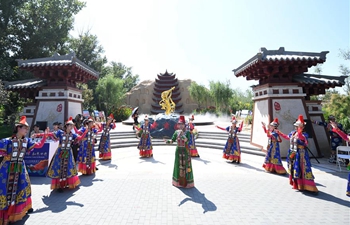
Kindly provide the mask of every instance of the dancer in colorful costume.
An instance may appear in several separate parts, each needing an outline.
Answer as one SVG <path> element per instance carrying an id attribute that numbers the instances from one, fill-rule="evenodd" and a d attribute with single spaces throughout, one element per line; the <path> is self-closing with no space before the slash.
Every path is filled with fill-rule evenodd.
<path id="1" fill-rule="evenodd" d="M 333 129 L 331 130 L 336 133 L 343 139 L 348 142 L 350 142 L 350 136 L 349 136 L 343 132 L 343 131 L 339 129 L 338 125 L 334 122 L 330 122 L 331 125 Z M 350 197 L 350 174 L 349 172 L 348 178 L 348 182 L 347 186 L 346 195 Z M 350 172 L 350 161 L 347 166 L 347 170 L 349 170 Z"/>
<path id="2" fill-rule="evenodd" d="M 287 173 L 282 164 L 281 158 L 280 155 L 280 150 L 279 143 L 282 141 L 281 138 L 282 137 L 288 140 L 289 140 L 289 137 L 278 130 L 279 122 L 278 123 L 278 118 L 275 118 L 273 122 L 271 122 L 268 129 L 266 129 L 266 126 L 264 122 L 262 122 L 262 126 L 269 139 L 269 142 L 267 147 L 267 151 L 265 159 L 263 166 L 267 172 L 274 172 L 278 174 L 285 174 Z"/>
<path id="3" fill-rule="evenodd" d="M 289 178 L 290 184 L 292 185 L 293 189 L 310 191 L 311 192 L 318 193 L 318 190 L 314 181 L 314 177 L 312 171 L 309 156 L 307 149 L 308 141 L 308 134 L 303 131 L 306 123 L 305 123 L 302 115 L 299 115 L 298 120 L 294 124 L 297 130 L 293 130 L 289 135 L 290 140 L 290 144 L 289 155 L 286 157 L 289 157 L 289 168 L 288 166 Z"/>
<path id="4" fill-rule="evenodd" d="M 318 125 L 323 126 L 328 130 L 330 136 L 331 148 L 331 155 L 328 161 L 331 163 L 336 163 L 336 150 L 338 146 L 342 145 L 342 140 L 340 136 L 335 132 L 332 131 L 332 127 L 331 123 L 337 126 L 338 129 L 342 131 L 343 130 L 343 126 L 341 123 L 337 123 L 334 116 L 332 115 L 331 115 L 328 117 L 329 123 L 320 121 L 313 121 L 313 123 Z"/>
<path id="5" fill-rule="evenodd" d="M 97 141 L 96 138 L 97 133 L 101 132 L 102 130 L 102 126 L 99 127 L 99 130 L 96 129 L 94 124 L 94 120 L 90 117 L 84 121 L 84 125 L 85 126 L 80 129 L 79 128 L 79 133 L 83 133 L 87 131 L 87 133 L 82 140 L 78 154 L 78 172 L 80 172 L 84 175 L 89 175 L 95 173 L 96 171 L 95 153 L 94 146 Z"/>
<path id="6" fill-rule="evenodd" d="M 232 125 L 225 128 L 224 128 L 217 126 L 216 127 L 222 130 L 226 130 L 229 134 L 228 138 L 223 151 L 223 158 L 224 158 L 232 162 L 236 162 L 239 164 L 241 161 L 241 156 L 240 145 L 239 140 L 237 136 L 237 133 L 241 132 L 243 127 L 243 121 L 238 128 L 236 125 L 238 121 L 236 120 L 235 116 L 232 116 L 231 123 L 232 121 Z"/>
<path id="7" fill-rule="evenodd" d="M 106 124 L 103 125 L 103 131 L 100 139 L 99 146 L 99 158 L 103 160 L 111 160 L 112 156 L 111 152 L 110 135 L 110 131 L 111 129 L 115 129 L 116 126 L 113 114 L 111 114 L 107 117 L 107 121 Z"/>
<path id="8" fill-rule="evenodd" d="M 177 187 L 191 188 L 194 187 L 194 182 L 192 166 L 191 160 L 191 156 L 189 151 L 188 142 L 190 138 L 190 132 L 186 129 L 184 116 L 180 116 L 178 123 L 178 130 L 176 130 L 170 140 L 164 140 L 168 145 L 176 141 L 177 145 L 175 155 L 174 169 L 173 170 L 172 184 Z"/>
<path id="9" fill-rule="evenodd" d="M 149 119 L 147 115 L 145 115 L 144 122 L 145 123 L 140 126 L 142 127 L 134 126 L 134 127 L 137 131 L 140 136 L 140 140 L 138 145 L 137 147 L 139 150 L 139 155 L 143 158 L 153 157 L 153 148 L 151 140 L 150 131 L 150 130 L 155 128 L 156 127 L 156 123 L 151 124 L 149 123 Z"/>
<path id="10" fill-rule="evenodd" d="M 51 133 L 55 139 L 59 141 L 59 145 L 49 165 L 47 173 L 47 177 L 49 177 L 52 179 L 51 184 L 51 189 L 53 190 L 57 189 L 60 193 L 66 188 L 73 189 L 79 185 L 80 183 L 77 173 L 76 165 L 73 154 L 72 147 L 74 141 L 79 141 L 83 139 L 87 133 L 87 131 L 80 136 L 71 132 L 74 128 L 74 122 L 71 116 L 65 123 L 63 130 L 58 130 L 57 132 Z"/>
<path id="11" fill-rule="evenodd" d="M 189 118 L 189 122 L 187 126 L 187 130 L 191 131 L 190 132 L 190 136 L 189 143 L 188 143 L 190 151 L 191 157 L 200 157 L 197 150 L 195 143 L 195 139 L 196 131 L 194 123 L 193 125 L 194 115 L 193 115 Z"/>
<path id="12" fill-rule="evenodd" d="M 15 129 L 11 137 L 0 140 L 0 155 L 4 158 L 0 164 L 1 183 L 0 190 L 0 225 L 5 225 L 11 222 L 12 223 L 20 220 L 28 213 L 32 212 L 31 187 L 29 176 L 27 172 L 24 160 L 25 154 L 36 148 L 42 148 L 45 142 L 47 134 L 49 131 L 48 127 L 45 131 L 45 134 L 39 142 L 34 142 L 29 138 L 26 137 L 29 129 L 29 125 L 26 121 L 26 116 L 21 116 L 20 121 L 15 124 Z"/>

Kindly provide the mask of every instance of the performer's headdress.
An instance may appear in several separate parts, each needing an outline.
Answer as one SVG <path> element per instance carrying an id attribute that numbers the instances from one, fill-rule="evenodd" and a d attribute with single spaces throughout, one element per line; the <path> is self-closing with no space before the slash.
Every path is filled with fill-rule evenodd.
<path id="1" fill-rule="evenodd" d="M 193 122 L 194 118 L 194 116 L 193 113 L 189 119 L 190 120 L 192 120 Z"/>
<path id="2" fill-rule="evenodd" d="M 294 124 L 294 126 L 298 126 L 302 124 L 303 126 L 307 123 L 305 123 L 302 115 L 299 115 L 298 119 L 297 120 Z"/>
<path id="3" fill-rule="evenodd" d="M 69 118 L 65 123 L 65 125 L 73 125 L 74 124 L 73 119 L 74 118 L 70 117 Z"/>
<path id="4" fill-rule="evenodd" d="M 85 119 L 83 122 L 84 125 L 90 122 L 94 122 L 95 121 L 91 118 L 93 117 L 88 117 L 90 118 Z"/>
<path id="5" fill-rule="evenodd" d="M 113 121 L 114 117 L 112 113 L 106 118 L 108 119 L 112 119 Z"/>
<path id="6" fill-rule="evenodd" d="M 270 124 L 271 126 L 278 127 L 279 125 L 279 123 L 278 118 L 275 118 Z"/>
<path id="7" fill-rule="evenodd" d="M 185 124 L 185 117 L 184 116 L 180 116 L 178 122 L 178 123 L 182 123 Z"/>
<path id="8" fill-rule="evenodd" d="M 147 120 L 148 121 L 149 120 L 148 115 L 145 115 L 144 120 L 146 121 Z"/>
<path id="9" fill-rule="evenodd" d="M 328 120 L 335 120 L 335 116 L 331 115 L 329 115 Z"/>
<path id="10" fill-rule="evenodd" d="M 22 125 L 29 127 L 28 123 L 26 121 L 26 116 L 21 116 L 20 119 L 20 121 L 15 123 L 16 128 L 18 126 L 24 126 Z"/>
<path id="11" fill-rule="evenodd" d="M 232 114 L 231 122 L 233 123 L 237 123 L 236 117 L 233 115 Z"/>

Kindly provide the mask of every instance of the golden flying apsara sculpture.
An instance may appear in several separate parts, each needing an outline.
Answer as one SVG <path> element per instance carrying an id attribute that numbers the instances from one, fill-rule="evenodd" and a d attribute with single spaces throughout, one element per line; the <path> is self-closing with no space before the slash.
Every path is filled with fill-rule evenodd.
<path id="1" fill-rule="evenodd" d="M 176 88 L 174 87 L 173 87 L 170 89 L 162 92 L 161 95 L 162 100 L 159 103 L 159 105 L 162 107 L 160 108 L 165 110 L 165 114 L 168 115 L 171 113 L 173 113 L 175 111 L 175 107 L 176 105 L 171 98 L 172 94 L 172 91 Z"/>

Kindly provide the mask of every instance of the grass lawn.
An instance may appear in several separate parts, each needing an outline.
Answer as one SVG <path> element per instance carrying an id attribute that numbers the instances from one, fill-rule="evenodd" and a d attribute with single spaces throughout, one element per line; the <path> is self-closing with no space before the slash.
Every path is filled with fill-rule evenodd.
<path id="1" fill-rule="evenodd" d="M 0 126 L 0 139 L 10 137 L 12 134 L 13 130 L 11 129 L 14 129 L 10 126 Z"/>

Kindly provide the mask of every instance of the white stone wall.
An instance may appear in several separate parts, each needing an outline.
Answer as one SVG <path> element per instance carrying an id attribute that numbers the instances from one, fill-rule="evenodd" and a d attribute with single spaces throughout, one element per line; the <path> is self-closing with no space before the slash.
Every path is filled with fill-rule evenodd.
<path id="1" fill-rule="evenodd" d="M 266 147 L 268 143 L 268 139 L 262 128 L 262 123 L 260 122 L 265 122 L 265 124 L 269 124 L 268 117 L 268 100 L 267 99 L 263 100 L 254 102 L 254 109 L 253 122 L 252 131 L 251 142 L 258 145 L 262 146 L 266 151 Z"/>
<path id="2" fill-rule="evenodd" d="M 61 122 L 65 122 L 70 116 L 71 117 L 74 119 L 77 114 L 82 114 L 82 104 L 79 102 L 68 102 L 68 114 L 67 116 L 68 118 L 64 118 L 64 121 Z"/>
<path id="3" fill-rule="evenodd" d="M 65 110 L 65 106 L 64 101 L 40 101 L 38 105 L 36 117 L 34 123 L 38 121 L 47 121 L 50 128 L 52 128 L 52 124 L 56 121 L 64 123 L 63 122 L 65 121 L 64 114 Z"/>

